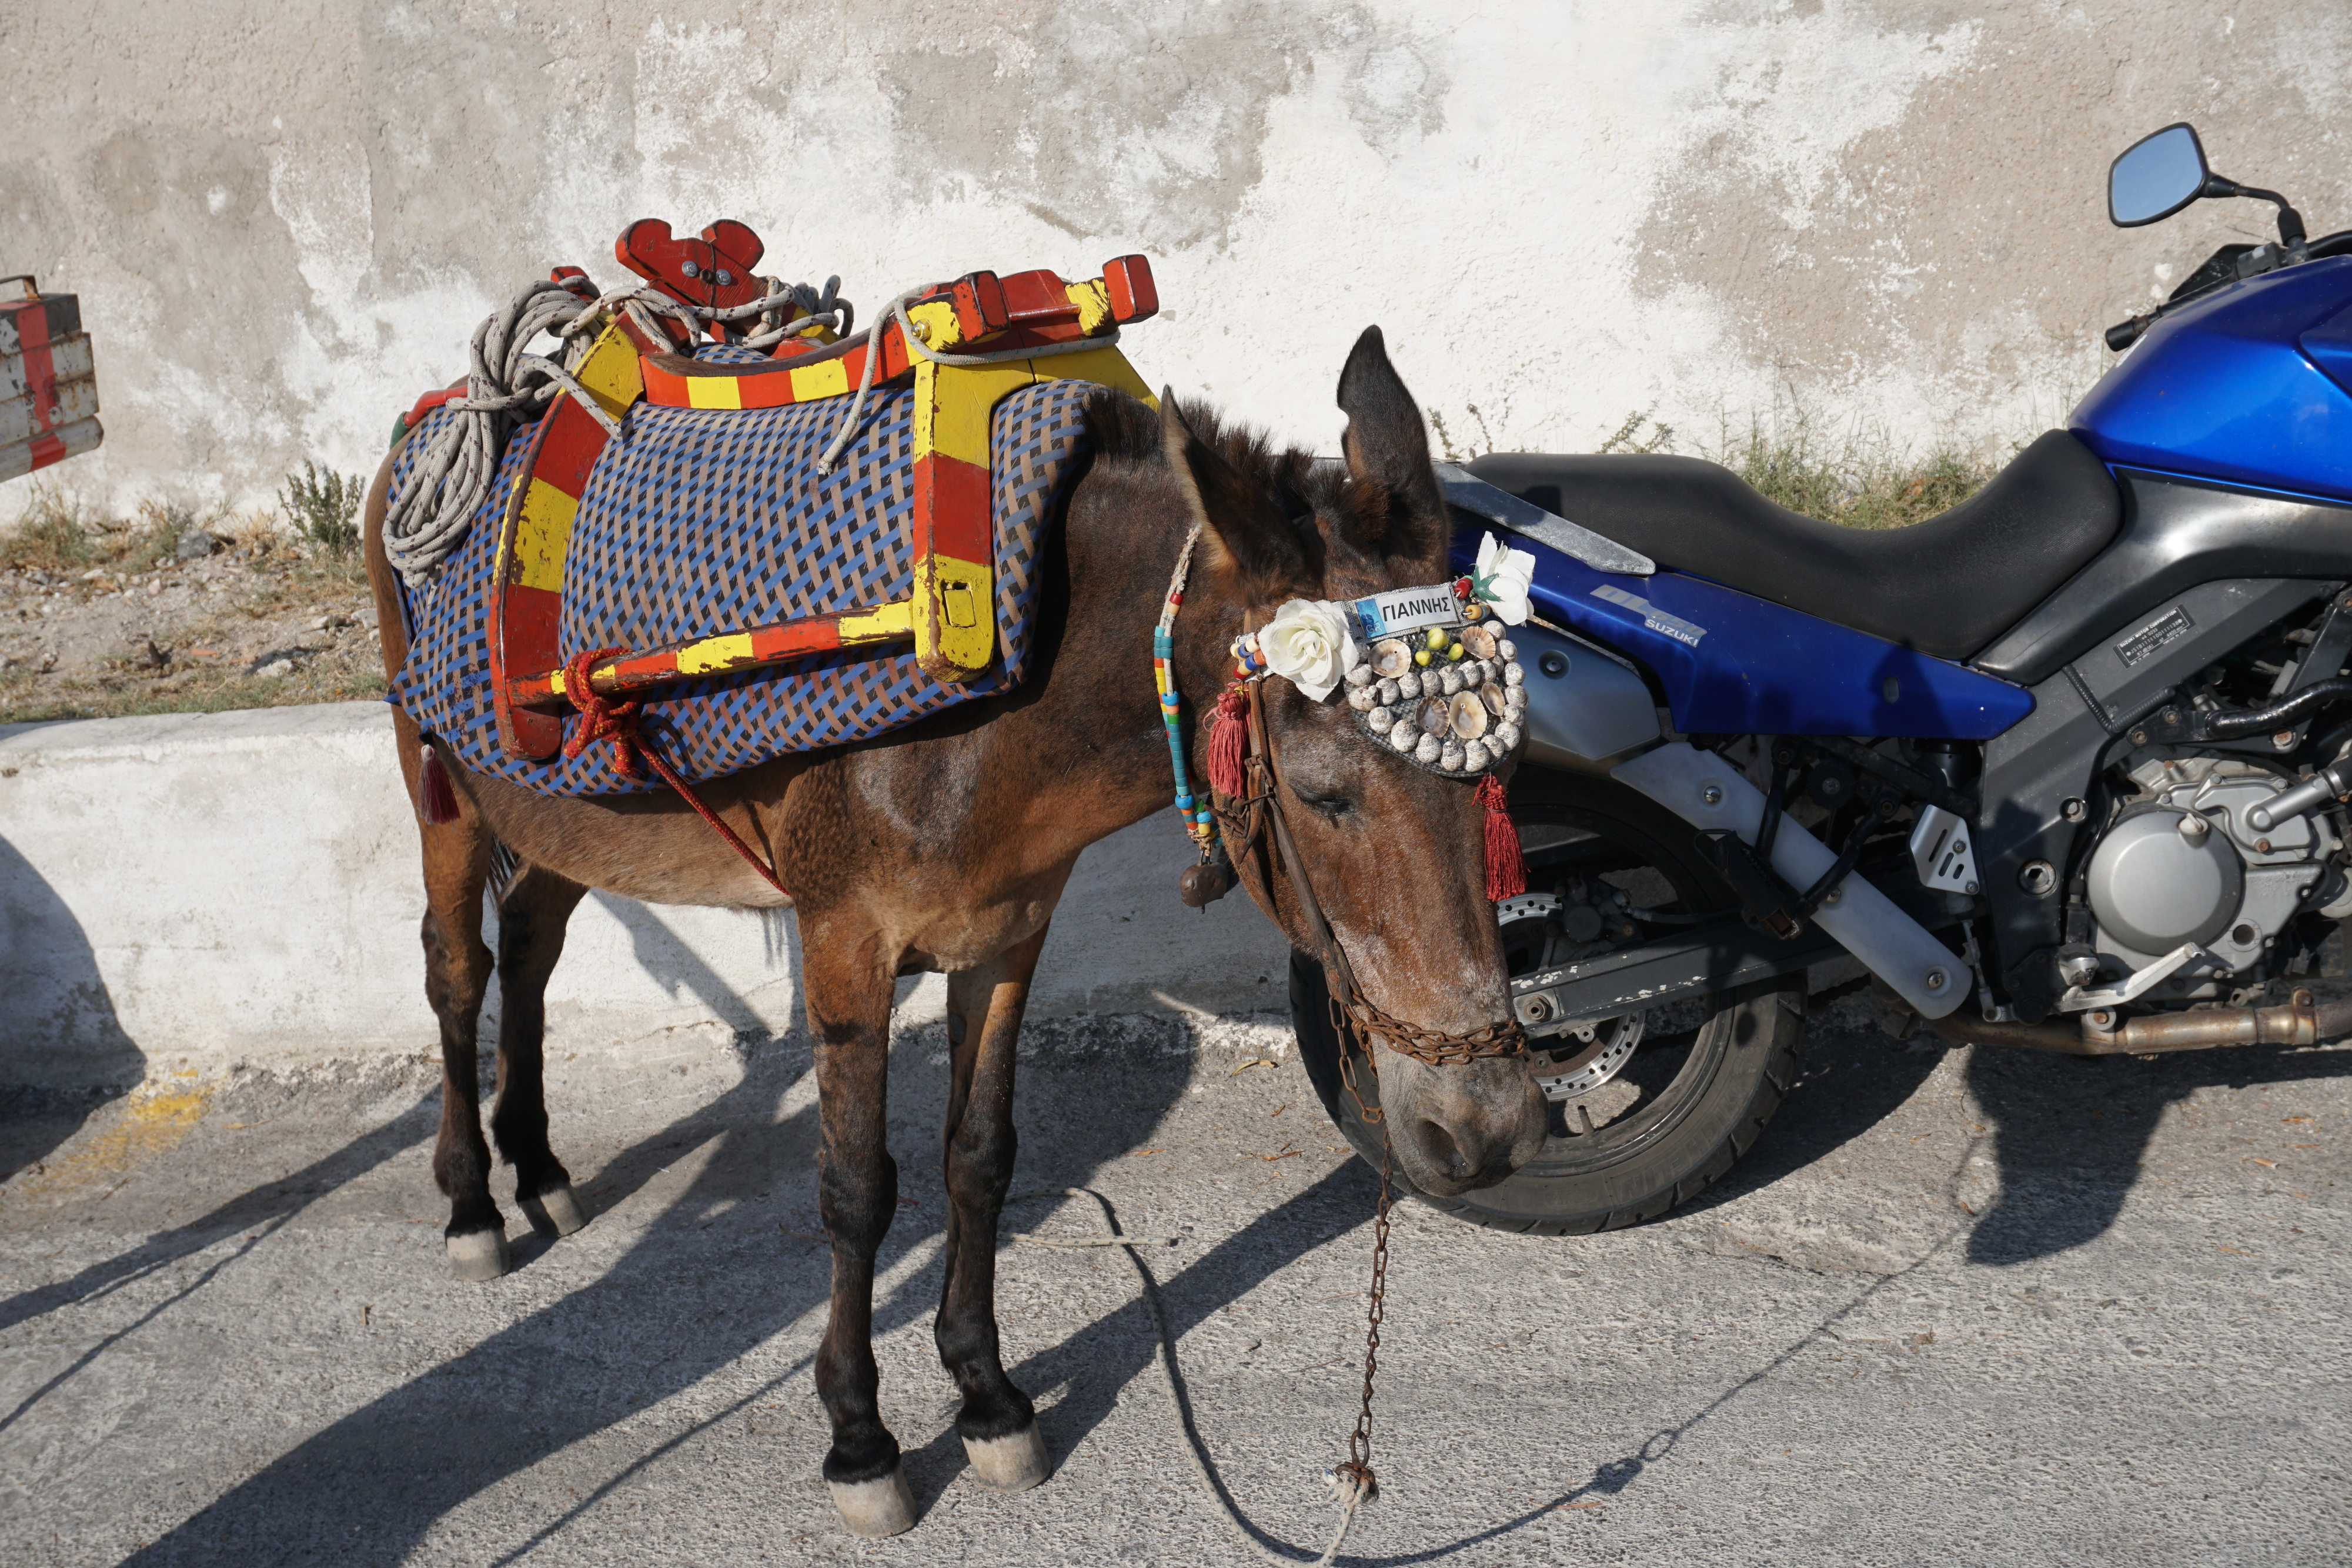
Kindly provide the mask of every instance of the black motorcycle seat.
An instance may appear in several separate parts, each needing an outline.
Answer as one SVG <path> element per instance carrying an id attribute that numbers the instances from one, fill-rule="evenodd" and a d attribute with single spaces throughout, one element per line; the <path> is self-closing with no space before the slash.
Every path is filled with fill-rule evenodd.
<path id="1" fill-rule="evenodd" d="M 1883 530 L 1842 527 L 1780 507 L 1719 465 L 1691 457 L 1648 455 L 1488 454 L 1466 465 L 1475 477 L 1674 568 L 1938 657 L 1964 660 L 2015 624 L 2116 536 L 2123 514 L 2118 488 L 2100 460 L 2066 431 L 2041 435 L 1970 499 L 1923 523 Z"/>

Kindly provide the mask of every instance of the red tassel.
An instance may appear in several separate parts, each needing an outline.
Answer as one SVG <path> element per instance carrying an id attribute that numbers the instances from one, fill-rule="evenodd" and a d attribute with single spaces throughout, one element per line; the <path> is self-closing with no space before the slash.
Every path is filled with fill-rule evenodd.
<path id="1" fill-rule="evenodd" d="M 1237 687 L 1225 690 L 1218 703 L 1209 745 L 1207 770 L 1213 790 L 1230 799 L 1240 799 L 1245 792 L 1244 765 L 1248 747 L 1246 695 Z"/>
<path id="2" fill-rule="evenodd" d="M 1486 896 L 1491 903 L 1522 895 L 1527 891 L 1527 868 L 1517 831 L 1507 811 L 1507 793 L 1499 780 L 1491 775 L 1483 779 L 1477 790 L 1478 802 L 1486 809 L 1485 831 L 1485 857 Z"/>
<path id="3" fill-rule="evenodd" d="M 427 825 L 443 825 L 456 821 L 460 813 L 452 784 L 436 749 L 428 745 L 424 751 L 419 778 L 420 816 Z"/>

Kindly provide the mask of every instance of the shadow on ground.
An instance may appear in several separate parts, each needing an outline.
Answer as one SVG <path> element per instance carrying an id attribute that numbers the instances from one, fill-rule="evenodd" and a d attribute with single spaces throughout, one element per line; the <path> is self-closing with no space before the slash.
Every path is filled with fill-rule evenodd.
<path id="1" fill-rule="evenodd" d="M 80 1130 L 90 1115 L 142 1078 L 147 1060 L 123 1029 L 87 936 L 74 914 L 44 877 L 5 838 L 0 838 L 0 1083 L 40 1086 L 0 1090 L 0 1180 L 42 1161 Z"/>

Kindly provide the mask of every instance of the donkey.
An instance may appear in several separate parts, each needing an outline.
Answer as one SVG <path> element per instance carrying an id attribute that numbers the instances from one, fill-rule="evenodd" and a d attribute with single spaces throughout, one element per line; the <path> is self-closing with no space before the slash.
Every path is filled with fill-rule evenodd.
<path id="1" fill-rule="evenodd" d="M 700 785 L 707 804 L 779 869 L 787 901 L 672 794 L 554 799 L 451 765 L 457 813 L 422 829 L 426 991 L 440 1028 L 445 1093 L 433 1172 L 451 1205 L 446 1246 L 461 1277 L 493 1278 L 509 1265 L 478 1101 L 477 1019 L 494 961 L 480 930 L 496 845 L 516 862 L 499 891 L 498 1091 L 489 1127 L 530 1218 L 566 1234 L 586 1221 L 548 1137 L 541 1053 L 545 988 L 572 911 L 590 887 L 646 902 L 797 909 L 820 1102 L 820 1207 L 833 1258 L 830 1314 L 814 1375 L 834 1436 L 822 1469 L 845 1525 L 863 1535 L 892 1535 L 915 1522 L 896 1440 L 880 1417 L 870 1332 L 875 1257 L 897 1207 L 897 1171 L 886 1145 L 886 1071 L 894 979 L 915 972 L 945 971 L 951 1061 L 943 1166 L 950 1210 L 936 1347 L 963 1396 L 956 1425 L 978 1479 L 1003 1490 L 1036 1485 L 1048 1469 L 1031 1401 L 1003 1371 L 992 1299 L 997 1230 L 1017 1151 L 1013 1110 L 1017 1033 L 1053 909 L 1084 847 L 1167 806 L 1171 769 L 1150 664 L 1150 633 L 1185 538 L 1201 525 L 1191 582 L 1176 623 L 1174 671 L 1194 715 L 1205 714 L 1228 679 L 1234 638 L 1290 598 L 1344 599 L 1447 579 L 1448 519 L 1418 409 L 1371 328 L 1356 343 L 1337 391 L 1347 419 L 1344 474 L 1168 398 L 1160 410 L 1106 391 L 1087 406 L 1093 455 L 1049 543 L 1034 672 L 1018 691 L 965 705 L 872 742 L 793 757 Z M 1270 682 L 1262 701 L 1297 862 L 1370 1004 L 1423 1029 L 1464 1036 L 1510 1018 L 1504 954 L 1483 881 L 1484 816 L 1472 788 L 1410 766 L 1360 734 L 1341 703 L 1312 703 L 1286 682 Z M 1542 1100 L 1521 1055 L 1441 1067 L 1384 1050 L 1376 1063 L 1398 1166 L 1421 1191 L 1449 1196 L 1499 1181 L 1534 1155 L 1543 1137 Z M 389 459 L 367 501 L 366 551 L 389 674 L 407 653 L 398 592 L 381 545 Z M 1303 948 L 1312 922 L 1277 860 L 1237 853 L 1251 896 Z M 396 716 L 398 756 L 415 800 L 425 741 L 405 714 Z M 1193 778 L 1205 779 L 1206 723 L 1191 737 Z"/>

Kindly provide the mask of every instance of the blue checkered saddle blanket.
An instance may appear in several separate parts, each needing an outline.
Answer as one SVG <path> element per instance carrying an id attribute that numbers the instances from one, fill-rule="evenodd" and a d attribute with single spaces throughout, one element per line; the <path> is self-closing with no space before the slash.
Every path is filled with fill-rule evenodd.
<path id="1" fill-rule="evenodd" d="M 639 649 L 908 598 L 914 585 L 905 528 L 912 504 L 912 392 L 878 391 L 869 399 L 860 434 L 830 476 L 814 468 L 844 413 L 840 399 L 742 412 L 635 405 L 596 464 L 581 497 L 567 549 L 560 643 L 564 657 L 605 646 Z M 919 669 L 910 643 L 836 651 L 776 668 L 677 683 L 646 703 L 641 728 L 687 779 L 728 775 L 779 757 L 877 737 L 954 705 L 1016 688 L 1027 670 L 1045 536 L 1088 448 L 1082 411 L 1096 386 L 1067 380 L 1025 387 L 1001 399 L 992 414 L 992 470 L 998 665 L 967 685 L 942 685 Z M 489 591 L 499 517 L 530 445 L 526 428 L 510 439 L 494 484 L 463 543 L 421 589 L 403 588 L 410 651 L 386 695 L 469 769 L 562 796 L 647 791 L 660 781 L 614 774 L 605 743 L 541 763 L 515 758 L 500 744 L 492 708 L 488 645 Z M 399 493 L 447 411 L 436 409 L 402 445 L 390 484 Z"/>

